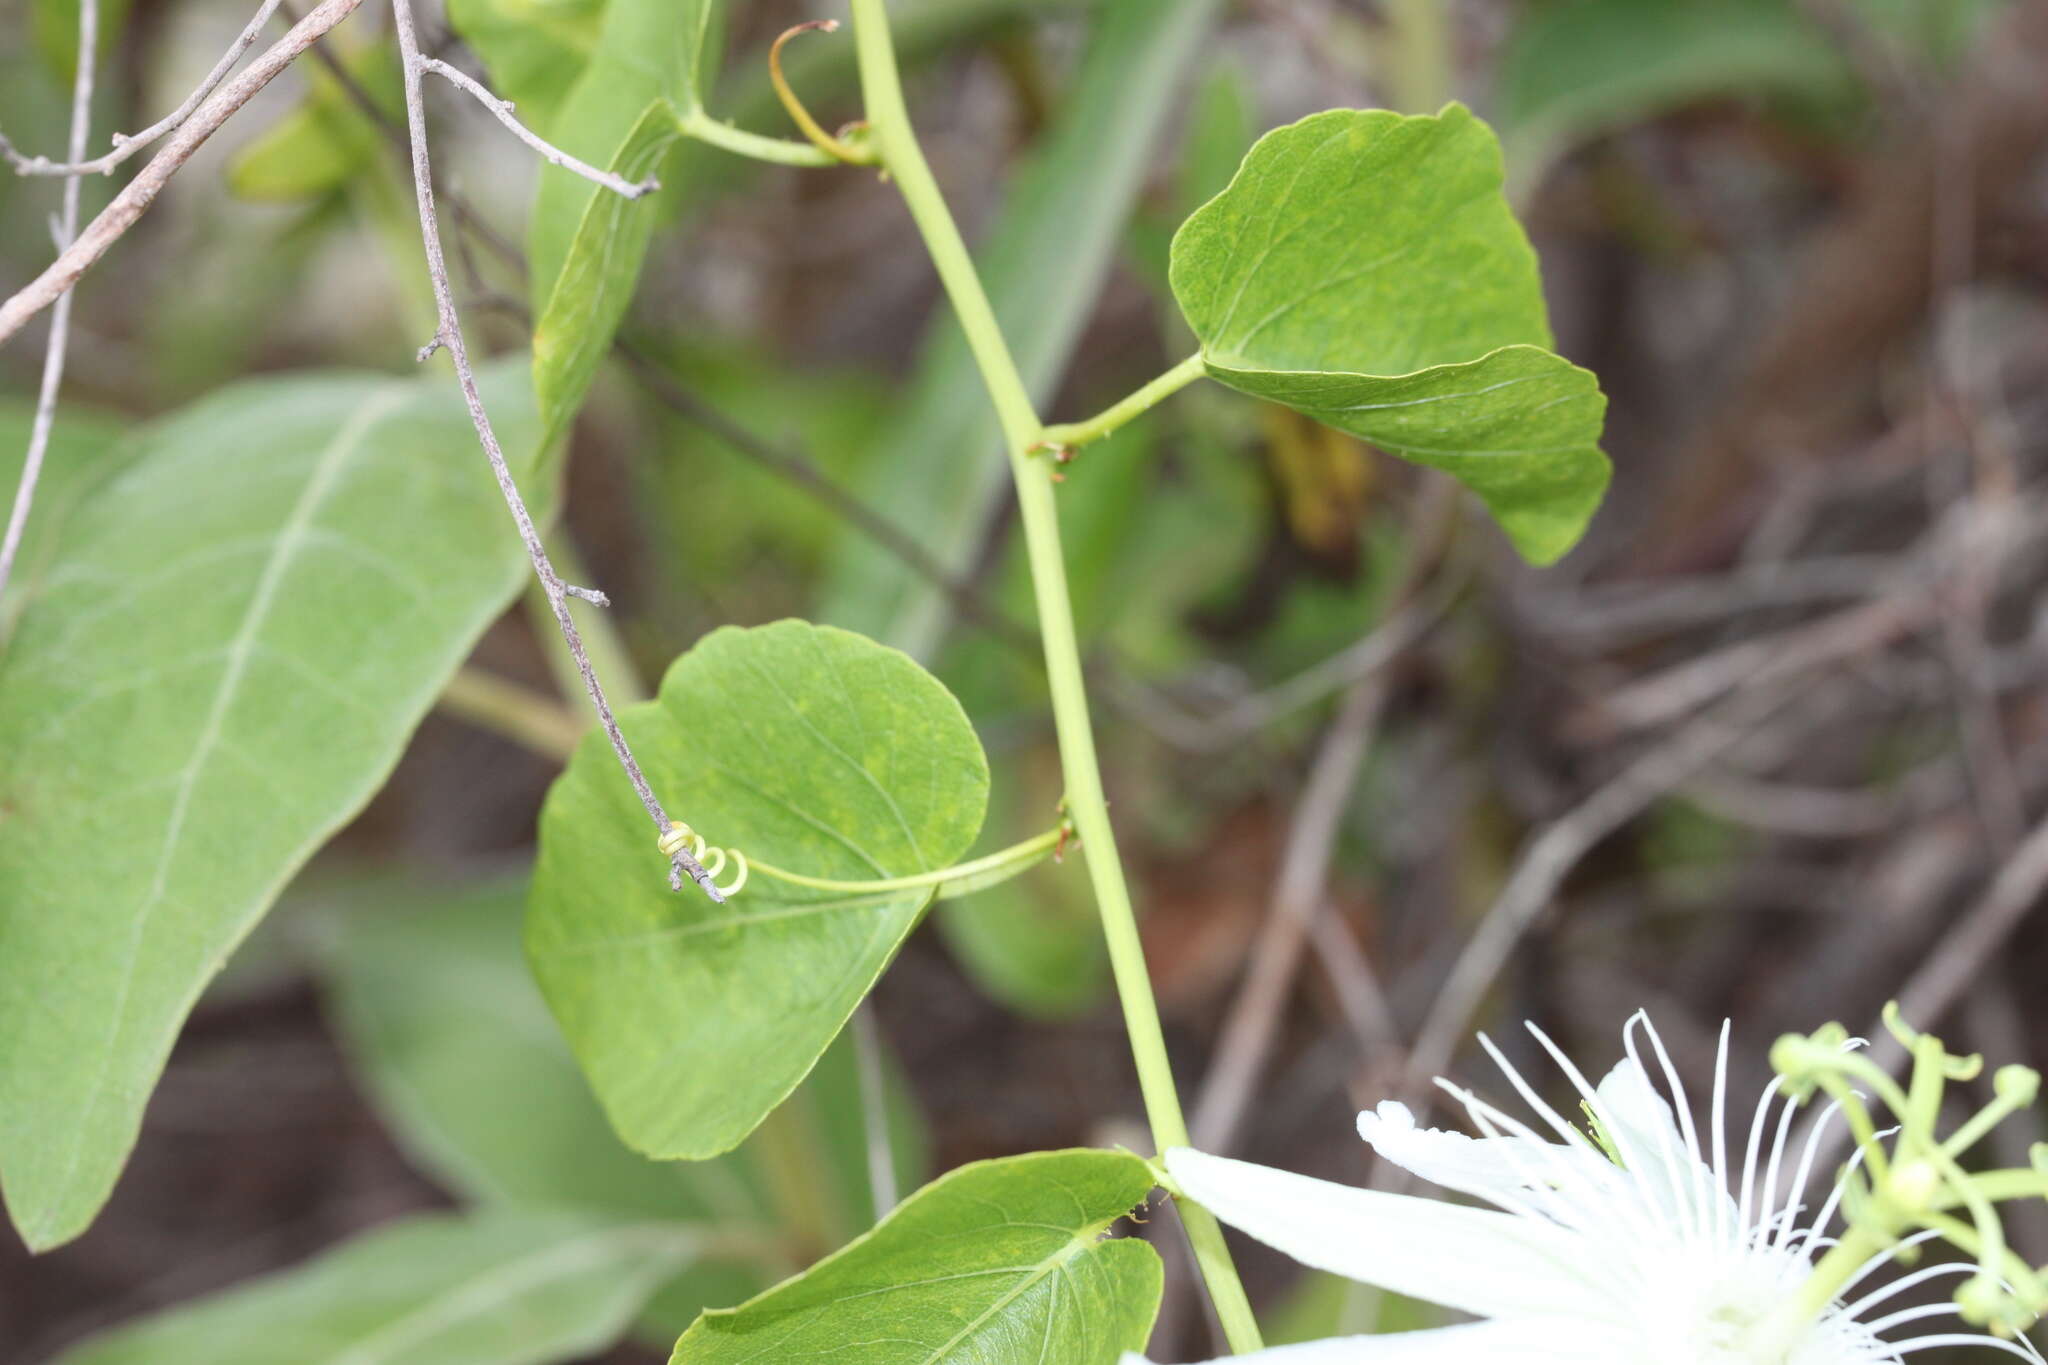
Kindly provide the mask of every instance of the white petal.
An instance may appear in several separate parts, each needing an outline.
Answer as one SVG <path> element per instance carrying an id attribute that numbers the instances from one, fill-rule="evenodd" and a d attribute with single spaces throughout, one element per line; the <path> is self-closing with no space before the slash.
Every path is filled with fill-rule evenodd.
<path id="1" fill-rule="evenodd" d="M 1566 1229 L 1544 1221 L 1346 1186 L 1177 1147 L 1167 1153 L 1167 1168 L 1185 1192 L 1224 1221 L 1312 1267 L 1483 1317 L 1598 1316 L 1611 1297 L 1599 1285 L 1600 1249 Z"/>
<path id="2" fill-rule="evenodd" d="M 1270 1348 L 1246 1355 L 1221 1358 L 1206 1365 L 1235 1365 L 1239 1362 L 1271 1362 L 1275 1365 L 1406 1365 L 1410 1362 L 1426 1362 L 1430 1365 L 1603 1365 L 1607 1357 L 1588 1354 L 1581 1338 L 1574 1335 L 1570 1324 L 1532 1320 L 1487 1322 L 1437 1329 L 1368 1336 L 1352 1336 Z M 1121 1365 L 1150 1365 L 1140 1355 L 1126 1353 Z M 1616 1360 L 1612 1365 L 1633 1365 Z"/>
<path id="3" fill-rule="evenodd" d="M 1711 1169 L 1693 1156 L 1666 1100 L 1656 1090 L 1641 1067 L 1632 1059 L 1618 1063 L 1596 1087 L 1596 1105 L 1624 1164 L 1659 1215 L 1671 1221 L 1675 1230 L 1701 1232 L 1720 1227 L 1733 1229 L 1738 1218 L 1733 1199 Z"/>
<path id="4" fill-rule="evenodd" d="M 1357 1116 L 1359 1134 L 1385 1159 L 1437 1185 L 1482 1199 L 1516 1213 L 1532 1208 L 1569 1222 L 1570 1209 L 1562 1205 L 1609 1197 L 1622 1181 L 1616 1168 L 1596 1151 L 1520 1136 L 1494 1136 L 1476 1139 L 1455 1131 L 1418 1128 L 1407 1106 L 1390 1101 Z"/>

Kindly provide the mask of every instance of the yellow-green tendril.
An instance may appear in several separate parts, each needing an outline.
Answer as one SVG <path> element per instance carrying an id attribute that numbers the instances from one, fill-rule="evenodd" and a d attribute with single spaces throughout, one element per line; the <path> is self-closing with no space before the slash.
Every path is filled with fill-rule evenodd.
<path id="1" fill-rule="evenodd" d="M 1912 1068 L 1904 1089 L 1864 1053 L 1854 1050 L 1846 1029 L 1831 1023 L 1809 1036 L 1785 1035 L 1770 1054 L 1784 1089 L 1799 1103 L 1822 1091 L 1837 1103 L 1861 1156 L 1842 1170 L 1842 1210 L 1847 1226 L 1838 1244 L 1817 1263 L 1800 1298 L 1786 1312 L 1760 1326 L 1757 1343 L 1766 1349 L 1822 1315 L 1871 1257 L 1891 1249 L 1904 1260 L 1906 1240 L 1922 1232 L 1947 1241 L 1977 1262 L 1977 1272 L 1958 1289 L 1954 1299 L 1964 1320 L 2003 1338 L 2014 1337 L 2048 1312 L 2048 1269 L 2029 1266 L 2007 1243 L 1997 1206 L 2016 1199 L 2048 1198 L 2048 1143 L 2034 1148 L 2031 1168 L 1971 1172 L 1958 1160 L 2006 1119 L 2034 1104 L 2040 1093 L 2040 1075 L 2024 1065 L 2001 1067 L 1992 1077 L 1993 1099 L 1944 1139 L 1937 1132 L 1947 1085 L 1981 1075 L 1982 1057 L 1951 1054 L 1938 1038 L 1913 1030 L 1888 1004 L 1883 1023 L 1908 1053 Z M 1866 1095 L 1882 1105 L 1895 1127 L 1883 1134 Z"/>
<path id="2" fill-rule="evenodd" d="M 858 894 L 876 894 L 930 887 L 938 887 L 942 898 L 996 884 L 1062 851 L 1073 839 L 1072 825 L 1064 820 L 1055 828 L 983 857 L 942 869 L 892 878 L 855 880 L 817 877 L 783 869 L 748 856 L 738 850 L 711 845 L 688 825 L 677 821 L 659 841 L 662 852 L 672 857 L 678 849 L 687 849 L 714 878 L 721 876 L 729 865 L 735 869 L 733 880 L 717 889 L 729 899 L 744 888 L 752 874 L 811 889 Z"/>
<path id="3" fill-rule="evenodd" d="M 809 112 L 785 77 L 781 63 L 781 50 L 789 40 L 799 34 L 812 31 L 835 32 L 839 26 L 836 20 L 825 19 L 801 23 L 783 32 L 772 43 L 768 56 L 770 81 L 778 98 L 793 121 L 811 144 L 837 161 L 855 165 L 875 164 L 877 158 L 872 149 L 857 145 L 825 131 Z"/>
<path id="4" fill-rule="evenodd" d="M 662 853 L 672 859 L 686 848 L 714 881 L 725 872 L 729 860 L 736 868 L 732 882 L 716 886 L 720 894 L 729 899 L 743 889 L 748 879 L 750 868 L 746 856 L 736 851 L 708 845 L 706 840 L 686 823 L 673 820 L 668 831 L 657 840 Z"/>

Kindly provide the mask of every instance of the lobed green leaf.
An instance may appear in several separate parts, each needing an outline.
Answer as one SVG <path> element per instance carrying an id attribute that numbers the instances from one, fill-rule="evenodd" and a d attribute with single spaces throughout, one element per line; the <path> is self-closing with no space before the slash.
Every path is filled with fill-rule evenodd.
<path id="1" fill-rule="evenodd" d="M 652 829 L 600 735 L 590 736 L 553 789 L 543 811 L 526 946 L 538 981 L 615 1128 L 631 1147 L 655 1157 L 703 1159 L 731 1149 L 792 1091 L 838 1032 L 931 898 L 930 888 L 863 894 L 810 891 L 757 874 L 728 904 L 669 891 Z M 621 713 L 621 725 L 660 797 L 709 841 L 806 875 L 843 880 L 888 879 L 947 867 L 972 843 L 982 821 L 989 779 L 981 747 L 957 701 L 906 656 L 844 631 L 788 620 L 761 628 L 716 630 L 673 664 L 656 701 Z"/>
<path id="2" fill-rule="evenodd" d="M 1071 1150 L 981 1162 L 957 1169 L 912 1196 L 871 1232 L 805 1272 L 736 1309 L 706 1313 L 677 1343 L 670 1365 L 723 1365 L 829 1356 L 845 1365 L 1114 1365 L 1122 1352 L 1142 1349 L 1157 1312 L 1163 1280 L 1159 1257 L 1143 1240 L 1104 1237 L 1114 1223 L 1149 1195 L 1154 1177 L 1145 1162 L 1126 1152 Z"/>
<path id="3" fill-rule="evenodd" d="M 0 1038 L 0 1185 L 15 1223 L 32 1249 L 58 1245 L 85 1228 L 117 1178 L 173 1039 L 199 992 L 297 869 L 381 784 L 438 691 L 523 577 L 523 559 L 457 393 L 444 381 L 329 374 L 238 383 L 143 433 L 135 459 L 79 507 L 0 666 Z M 509 449 L 538 449 L 523 376 L 501 370 L 486 387 Z"/>
<path id="4" fill-rule="evenodd" d="M 753 1140 L 728 1157 L 700 1163 L 653 1162 L 625 1148 L 607 1124 L 533 981 L 520 947 L 519 919 L 527 896 L 524 882 L 434 891 L 383 883 L 345 900 L 324 935 L 327 989 L 340 1035 L 377 1108 L 407 1155 L 451 1192 L 482 1203 L 674 1220 L 766 1237 L 769 1227 L 800 1246 L 815 1235 L 820 1253 L 872 1225 L 864 1112 L 851 1044 L 842 1036 L 786 1106 L 785 1140 L 803 1159 L 779 1166 Z M 643 1318 L 645 1331 L 669 1341 L 706 1307 L 731 1305 L 759 1291 L 767 1280 L 758 1266 L 707 1253 L 656 1294 Z M 925 1176 L 923 1132 L 898 1087 L 893 1090 L 890 1129 L 899 1182 L 912 1187 Z M 792 1226 L 786 1215 L 795 1207 L 815 1207 L 814 1226 Z"/>
<path id="5" fill-rule="evenodd" d="M 1285 403 L 1408 458 L 1452 473 L 1481 496 L 1526 557 L 1546 563 L 1570 548 L 1598 504 L 1609 470 L 1597 446 L 1605 405 L 1591 376 L 1552 354 L 1535 257 L 1503 197 L 1501 152 L 1489 129 L 1458 105 L 1436 116 L 1405 117 L 1381 111 L 1328 110 L 1268 134 L 1255 145 L 1229 186 L 1185 222 L 1173 241 L 1170 281 L 1212 376 L 1247 393 Z"/>

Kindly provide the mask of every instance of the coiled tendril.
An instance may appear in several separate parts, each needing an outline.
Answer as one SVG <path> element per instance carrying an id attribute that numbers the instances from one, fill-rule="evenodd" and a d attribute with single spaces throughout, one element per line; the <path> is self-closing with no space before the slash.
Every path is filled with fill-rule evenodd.
<path id="1" fill-rule="evenodd" d="M 746 885 L 750 870 L 745 853 L 710 845 L 685 822 L 672 822 L 669 831 L 658 839 L 658 844 L 663 854 L 673 859 L 680 851 L 687 850 L 714 880 L 725 872 L 729 861 L 736 869 L 730 883 L 716 886 L 720 894 L 728 898 L 735 896 Z"/>

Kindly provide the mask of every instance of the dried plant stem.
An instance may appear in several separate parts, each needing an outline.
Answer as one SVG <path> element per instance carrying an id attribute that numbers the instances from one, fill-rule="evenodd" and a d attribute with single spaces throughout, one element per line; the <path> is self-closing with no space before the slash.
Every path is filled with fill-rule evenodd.
<path id="1" fill-rule="evenodd" d="M 0 152 L 21 175 L 62 176 L 110 173 L 148 145 L 182 125 L 227 76 L 277 10 L 282 0 L 267 0 L 206 77 L 171 114 L 134 135 L 113 134 L 111 151 L 96 159 L 84 160 L 85 145 L 74 136 L 65 162 L 54 162 L 43 156 L 24 156 L 0 136 Z M 81 10 L 81 27 L 85 21 Z"/>
<path id="2" fill-rule="evenodd" d="M 516 118 L 512 101 L 500 98 L 478 82 L 447 62 L 432 58 L 423 58 L 420 64 L 421 71 L 439 75 L 472 96 L 504 126 L 547 161 L 628 199 L 636 199 L 660 187 L 653 177 L 634 183 L 584 162 L 535 134 Z"/>
<path id="3" fill-rule="evenodd" d="M 0 535 L 0 595 L 4 595 L 23 537 L 52 431 L 65 366 L 73 295 L 68 290 L 59 297 L 54 306 L 31 435 L 4 535 Z M 78 51 L 76 56 L 68 153 L 73 162 L 82 157 L 88 137 L 98 41 L 97 0 L 80 0 L 78 20 Z M 74 173 L 65 182 L 55 233 L 55 246 L 60 255 L 77 235 L 82 185 Z"/>
<path id="4" fill-rule="evenodd" d="M 436 304 L 437 328 L 434 338 L 421 352 L 422 361 L 440 348 L 449 352 L 472 422 L 561 633 L 612 748 L 660 836 L 668 832 L 672 823 L 629 748 L 594 670 L 567 605 L 570 592 L 548 557 L 523 497 L 515 483 L 479 393 L 458 318 L 438 224 L 426 132 L 422 83 L 429 63 L 420 50 L 411 0 L 393 0 L 395 27 L 402 65 L 410 150 L 423 245 Z M 716 903 L 724 900 L 707 871 L 685 850 L 672 855 L 671 885 L 678 889 L 685 874 Z"/>
<path id="5" fill-rule="evenodd" d="M 230 117 L 317 40 L 359 7 L 363 0 L 324 0 L 240 75 L 215 90 L 175 132 L 161 150 L 41 275 L 0 305 L 0 343 L 4 343 L 38 313 L 54 304 L 135 224 L 199 146 Z"/>

